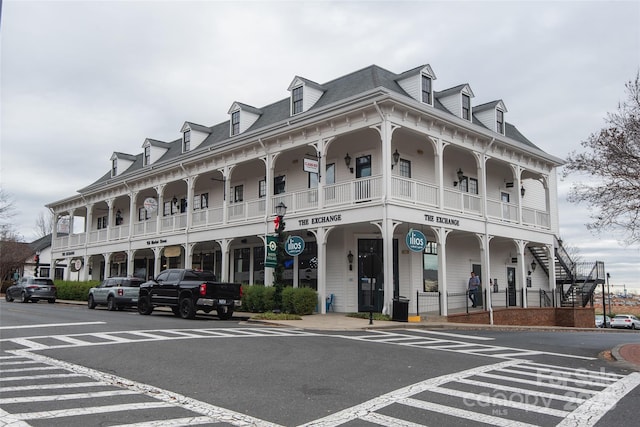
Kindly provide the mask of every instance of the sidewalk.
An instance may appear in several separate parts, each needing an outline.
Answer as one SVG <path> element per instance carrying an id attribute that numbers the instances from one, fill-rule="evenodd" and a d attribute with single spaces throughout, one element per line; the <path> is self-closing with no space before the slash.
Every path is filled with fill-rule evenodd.
<path id="1" fill-rule="evenodd" d="M 405 322 L 374 320 L 370 323 L 369 319 L 349 317 L 342 313 L 317 314 L 301 316 L 301 320 L 263 320 L 251 319 L 252 313 L 236 312 L 233 317 L 240 318 L 246 318 L 248 323 L 258 323 L 266 325 L 279 326 L 309 330 L 344 331 L 398 329 L 415 329 L 419 328 L 426 329 L 454 329 L 469 330 L 478 329 L 489 330 L 493 329 L 500 330 L 568 330 L 575 331 L 576 328 L 538 326 L 515 326 L 453 323 L 437 320 L 423 320 L 419 322 Z M 620 345 L 611 350 L 611 354 L 615 359 L 629 369 L 640 371 L 640 332 L 634 337 L 638 343 L 629 343 Z M 64 304 L 87 305 L 82 301 L 59 300 L 55 302 Z M 592 329 L 579 329 L 587 332 Z M 599 329 L 602 333 L 606 332 Z"/>

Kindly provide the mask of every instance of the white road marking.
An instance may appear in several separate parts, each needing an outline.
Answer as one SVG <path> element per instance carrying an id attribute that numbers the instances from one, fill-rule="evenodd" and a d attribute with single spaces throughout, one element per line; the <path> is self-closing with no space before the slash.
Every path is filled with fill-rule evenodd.
<path id="1" fill-rule="evenodd" d="M 484 341 L 490 341 L 495 340 L 495 338 L 487 337 L 482 337 L 478 336 L 468 335 L 453 333 L 441 332 L 428 330 L 418 329 L 413 330 L 420 333 L 432 335 L 449 336 L 457 338 L 461 338 L 468 339 Z"/>
<path id="2" fill-rule="evenodd" d="M 505 427 L 517 426 L 524 427 L 533 425 L 514 420 L 519 410 L 564 420 L 558 426 L 570 426 L 591 427 L 625 395 L 640 384 L 640 373 L 623 376 L 612 384 L 587 381 L 597 389 L 586 389 L 578 393 L 568 383 L 575 381 L 574 374 L 593 379 L 608 377 L 602 372 L 568 368 L 564 373 L 560 367 L 519 360 L 512 360 L 429 379 L 388 393 L 320 419 L 302 425 L 306 427 L 328 427 L 348 423 L 356 424 L 360 420 L 382 425 L 403 426 L 422 426 L 413 422 L 387 416 L 376 411 L 392 405 L 404 405 L 426 411 L 424 419 L 429 419 L 426 412 L 434 412 L 464 420 Z M 544 375 L 536 381 L 527 381 L 526 385 L 534 385 L 533 390 L 505 385 L 510 382 L 518 384 L 522 380 L 509 374 L 536 369 L 549 372 L 556 371 L 557 376 Z M 450 406 L 429 401 L 428 393 L 436 393 L 456 398 Z M 499 384 L 469 379 L 473 377 L 499 378 Z M 479 413 L 469 409 L 477 406 L 481 408 L 492 408 L 491 415 Z M 465 384 L 489 391 L 461 391 L 460 386 Z M 557 389 L 557 394 L 534 390 L 539 387 Z M 517 410 L 512 416 L 507 408 Z M 461 407 L 461 401 L 467 408 Z"/>
<path id="3" fill-rule="evenodd" d="M 9 353 L 26 357 L 57 368 L 69 371 L 65 376 L 82 376 L 91 378 L 102 384 L 108 384 L 149 397 L 159 402 L 124 405 L 101 406 L 54 411 L 46 411 L 34 413 L 16 414 L 9 414 L 5 416 L 0 416 L 0 425 L 5 425 L 15 421 L 34 419 L 42 419 L 90 414 L 104 412 L 117 412 L 137 409 L 158 408 L 182 408 L 209 418 L 209 423 L 221 422 L 238 426 L 257 425 L 268 427 L 281 427 L 273 423 L 193 399 L 189 397 L 153 386 L 137 382 L 82 366 L 58 360 L 25 350 L 10 350 Z"/>
<path id="4" fill-rule="evenodd" d="M 556 426 L 559 427 L 574 426 L 587 427 L 594 426 L 600 419 L 605 414 L 614 407 L 623 397 L 640 384 L 640 373 L 635 372 L 613 384 L 597 395 L 593 397 L 574 411 Z"/>
<path id="5" fill-rule="evenodd" d="M 27 325 L 5 326 L 0 327 L 0 330 L 20 329 L 35 328 L 53 327 L 68 326 L 80 326 L 91 325 L 106 324 L 106 322 L 98 321 L 94 322 L 87 322 L 67 323 L 45 324 Z"/>
<path id="6" fill-rule="evenodd" d="M 54 389 L 74 388 L 91 387 L 107 386 L 107 383 L 93 382 L 80 382 L 76 383 L 47 384 L 31 385 L 22 386 L 2 387 L 2 392 L 23 391 L 37 390 Z"/>
<path id="7" fill-rule="evenodd" d="M 54 401 L 97 398 L 125 395 L 137 394 L 137 392 L 130 390 L 112 390 L 110 391 L 106 391 L 82 393 L 59 394 L 55 395 L 46 395 L 28 396 L 8 398 L 4 398 L 0 399 L 0 404 L 31 403 L 45 401 Z"/>
<path id="8" fill-rule="evenodd" d="M 128 424 L 123 424 L 111 426 L 112 427 L 164 427 L 187 426 L 207 424 L 211 424 L 212 421 L 210 417 L 201 416 L 203 417 L 180 418 L 159 420 Z"/>

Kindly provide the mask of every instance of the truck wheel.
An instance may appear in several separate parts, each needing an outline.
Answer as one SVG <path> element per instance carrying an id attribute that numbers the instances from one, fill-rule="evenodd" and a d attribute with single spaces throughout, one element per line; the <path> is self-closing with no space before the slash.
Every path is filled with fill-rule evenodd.
<path id="1" fill-rule="evenodd" d="M 138 301 L 138 310 L 139 314 L 144 315 L 149 315 L 152 313 L 153 309 L 153 305 L 151 304 L 150 297 L 148 296 L 143 296 L 145 297 L 140 297 Z"/>
<path id="2" fill-rule="evenodd" d="M 170 308 L 175 316 L 180 316 L 180 307 L 178 306 L 174 306 Z"/>
<path id="3" fill-rule="evenodd" d="M 180 316 L 184 319 L 194 319 L 196 311 L 194 305 L 193 301 L 190 297 L 185 297 L 180 300 L 179 305 L 179 310 Z"/>
<path id="4" fill-rule="evenodd" d="M 26 303 L 29 302 L 29 298 L 27 297 L 26 292 L 22 292 L 21 297 L 21 301 L 22 303 Z"/>
<path id="5" fill-rule="evenodd" d="M 55 298 L 50 298 L 49 300 L 48 298 L 48 303 L 50 304 L 54 304 L 55 302 Z"/>
<path id="6" fill-rule="evenodd" d="M 88 309 L 95 309 L 96 305 L 93 295 L 89 295 L 88 300 L 88 304 L 87 302 Z"/>
<path id="7" fill-rule="evenodd" d="M 117 304 L 116 306 L 115 300 L 113 296 L 109 296 L 107 302 L 107 309 L 110 311 L 115 311 L 117 308 Z"/>
<path id="8" fill-rule="evenodd" d="M 5 296 L 5 300 L 8 302 L 12 302 L 13 300 L 13 298 L 8 294 L 10 293 L 6 293 Z"/>
<path id="9" fill-rule="evenodd" d="M 233 314 L 233 310 L 231 308 L 227 307 L 222 307 L 217 309 L 217 313 L 219 318 L 222 320 L 227 320 L 231 318 Z"/>

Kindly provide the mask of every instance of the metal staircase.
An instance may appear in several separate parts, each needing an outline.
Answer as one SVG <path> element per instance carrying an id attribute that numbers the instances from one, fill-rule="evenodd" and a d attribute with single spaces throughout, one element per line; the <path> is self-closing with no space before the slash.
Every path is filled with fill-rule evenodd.
<path id="1" fill-rule="evenodd" d="M 592 301 L 593 293 L 598 285 L 605 283 L 605 279 L 604 262 L 599 261 L 593 262 L 574 262 L 566 250 L 562 245 L 562 241 L 556 239 L 555 242 L 553 265 L 556 281 L 557 301 L 559 306 L 564 307 L 584 307 Z M 538 264 L 545 272 L 549 276 L 551 261 L 548 256 L 548 252 L 545 247 L 528 246 L 531 253 Z"/>

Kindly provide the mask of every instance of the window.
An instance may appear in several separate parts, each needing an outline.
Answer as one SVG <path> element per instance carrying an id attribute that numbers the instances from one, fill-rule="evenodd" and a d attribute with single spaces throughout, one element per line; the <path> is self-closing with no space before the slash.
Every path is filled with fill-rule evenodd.
<path id="1" fill-rule="evenodd" d="M 367 177 L 371 176 L 372 171 L 371 166 L 371 155 L 366 155 L 368 156 L 364 156 L 356 158 L 356 178 Z"/>
<path id="2" fill-rule="evenodd" d="M 144 165 L 148 165 L 151 163 L 150 156 L 150 145 L 146 145 L 144 149 Z"/>
<path id="3" fill-rule="evenodd" d="M 496 117 L 497 115 L 496 124 L 496 131 L 501 134 L 504 134 L 504 115 L 503 111 L 499 110 L 496 110 Z"/>
<path id="4" fill-rule="evenodd" d="M 478 180 L 475 178 L 471 178 L 464 176 L 460 182 L 460 188 L 462 192 L 467 192 L 473 194 L 478 194 Z"/>
<path id="5" fill-rule="evenodd" d="M 242 202 L 243 200 L 243 185 L 238 185 L 234 187 L 234 202 Z"/>
<path id="6" fill-rule="evenodd" d="M 138 220 L 140 221 L 144 221 L 150 219 L 150 216 L 146 208 L 142 207 L 138 209 Z"/>
<path id="7" fill-rule="evenodd" d="M 183 136 L 183 152 L 188 152 L 190 149 L 190 129 L 188 129 L 184 131 Z"/>
<path id="8" fill-rule="evenodd" d="M 423 103 L 432 104 L 432 79 L 426 75 L 422 75 L 422 101 Z"/>
<path id="9" fill-rule="evenodd" d="M 274 195 L 281 194 L 285 192 L 285 183 L 286 177 L 285 175 L 281 175 L 274 178 Z"/>
<path id="10" fill-rule="evenodd" d="M 232 113 L 231 120 L 231 135 L 235 135 L 239 134 L 240 128 L 240 111 L 236 111 Z"/>
<path id="11" fill-rule="evenodd" d="M 470 111 L 471 111 L 470 102 L 470 98 L 467 94 L 462 94 L 462 118 L 467 120 L 471 120 Z"/>
<path id="12" fill-rule="evenodd" d="M 165 201 L 163 204 L 163 216 L 168 216 L 172 214 L 172 205 L 173 205 L 171 201 Z"/>
<path id="13" fill-rule="evenodd" d="M 201 207 L 201 200 L 200 195 L 194 195 L 193 202 L 193 209 L 196 210 L 200 209 Z"/>
<path id="14" fill-rule="evenodd" d="M 107 216 L 97 217 L 97 229 L 103 229 L 107 228 L 108 224 L 108 218 Z"/>
<path id="15" fill-rule="evenodd" d="M 208 207 L 208 193 L 204 193 L 200 195 L 200 207 L 203 209 L 207 209 Z"/>
<path id="16" fill-rule="evenodd" d="M 259 181 L 258 186 L 258 196 L 259 198 L 263 198 L 266 197 L 266 191 L 267 193 L 266 186 L 266 179 L 263 179 Z"/>
<path id="17" fill-rule="evenodd" d="M 399 175 L 403 177 L 410 178 L 411 178 L 411 164 L 410 160 L 400 159 L 399 164 Z"/>
<path id="18" fill-rule="evenodd" d="M 423 290 L 426 292 L 438 292 L 438 266 L 437 243 L 432 241 L 427 241 L 425 247 L 423 254 Z"/>
<path id="19" fill-rule="evenodd" d="M 112 165 L 111 176 L 113 177 L 117 176 L 117 158 L 114 158 L 112 161 Z"/>
<path id="20" fill-rule="evenodd" d="M 292 92 L 292 114 L 297 114 L 303 112 L 303 88 L 301 85 L 300 87 L 294 88 Z"/>
<path id="21" fill-rule="evenodd" d="M 330 185 L 335 183 L 335 164 L 331 163 L 326 165 L 325 180 L 325 185 Z M 309 172 L 309 177 L 308 188 L 318 188 L 318 174 Z"/>

